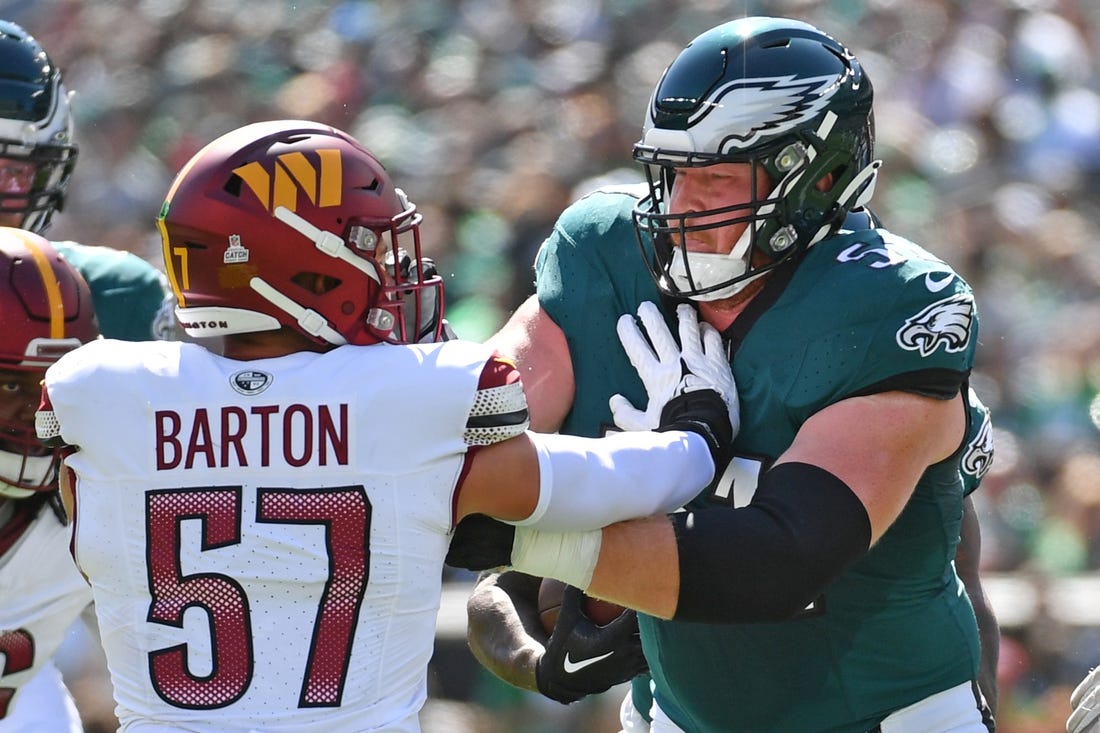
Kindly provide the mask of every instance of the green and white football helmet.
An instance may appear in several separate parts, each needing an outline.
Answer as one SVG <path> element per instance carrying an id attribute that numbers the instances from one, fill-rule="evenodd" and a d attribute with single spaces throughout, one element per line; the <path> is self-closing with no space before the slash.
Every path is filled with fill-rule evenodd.
<path id="1" fill-rule="evenodd" d="M 840 227 L 848 213 L 870 201 L 880 161 L 873 160 L 873 88 L 857 59 L 843 45 L 810 24 L 788 19 L 749 16 L 720 25 L 696 37 L 667 68 L 650 101 L 641 139 L 634 147 L 634 158 L 646 167 L 650 193 L 634 209 L 635 231 L 659 289 L 672 296 L 711 301 L 732 296 L 753 279 L 802 252 Z M 676 170 L 719 163 L 749 163 L 769 177 L 770 193 L 746 202 L 731 202 L 722 208 L 671 214 L 665 210 Z M 684 245 L 686 232 L 747 223 L 747 229 L 728 254 L 689 253 Z M 832 184 L 823 191 L 817 184 L 832 173 Z M 767 255 L 766 262 L 751 256 L 756 249 Z"/>
<path id="2" fill-rule="evenodd" d="M 60 70 L 51 60 L 39 41 L 17 24 L 0 19 L 0 213 L 6 216 L 5 224 L 40 233 L 47 228 L 54 213 L 63 207 L 68 183 L 79 151 L 72 139 L 72 122 L 68 92 L 62 82 Z"/>

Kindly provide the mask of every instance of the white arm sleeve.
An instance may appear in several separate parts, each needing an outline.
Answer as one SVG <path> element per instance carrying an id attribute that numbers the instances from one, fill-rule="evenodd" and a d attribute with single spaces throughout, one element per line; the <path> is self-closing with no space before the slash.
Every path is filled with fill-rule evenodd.
<path id="1" fill-rule="evenodd" d="M 714 474 L 713 460 L 705 440 L 695 433 L 683 431 L 651 432 L 616 432 L 599 440 L 556 434 L 528 433 L 538 451 L 540 475 L 539 503 L 529 517 L 512 523 L 518 526 L 536 526 L 541 530 L 595 529 L 621 520 L 675 511 L 709 484 Z"/>

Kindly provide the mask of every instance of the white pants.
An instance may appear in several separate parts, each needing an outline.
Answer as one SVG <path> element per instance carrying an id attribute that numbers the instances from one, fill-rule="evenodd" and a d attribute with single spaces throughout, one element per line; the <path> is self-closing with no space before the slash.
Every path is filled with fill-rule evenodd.
<path id="1" fill-rule="evenodd" d="M 83 728 L 76 706 L 63 681 L 62 676 L 51 659 L 29 681 L 20 688 L 19 694 L 7 716 L 0 723 L 0 733 L 29 733 L 45 731 L 52 733 L 80 733 Z"/>
<path id="2" fill-rule="evenodd" d="M 650 725 L 638 712 L 634 705 L 633 701 L 632 690 L 628 690 L 620 707 L 619 715 L 621 728 L 620 733 L 651 733 Z"/>
<path id="3" fill-rule="evenodd" d="M 971 683 L 967 682 L 933 695 L 887 716 L 879 726 L 880 733 L 988 733 L 977 705 Z"/>
<path id="4" fill-rule="evenodd" d="M 988 733 L 975 700 L 971 684 L 968 682 L 935 694 L 891 714 L 882 721 L 878 729 L 882 733 Z M 651 710 L 653 722 L 648 726 L 634 707 L 629 691 L 620 708 L 621 733 L 684 733 L 681 729 L 666 716 L 655 701 Z"/>

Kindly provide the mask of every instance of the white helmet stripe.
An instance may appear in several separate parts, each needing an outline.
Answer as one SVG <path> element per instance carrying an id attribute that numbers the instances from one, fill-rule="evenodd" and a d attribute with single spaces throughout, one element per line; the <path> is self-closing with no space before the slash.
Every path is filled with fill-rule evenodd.
<path id="1" fill-rule="evenodd" d="M 339 259 L 353 266 L 367 275 L 380 285 L 382 284 L 378 274 L 368 261 L 351 253 L 343 239 L 334 233 L 320 229 L 312 224 L 302 217 L 283 206 L 278 206 L 273 213 L 276 218 L 287 224 L 314 243 L 318 250 L 328 255 Z"/>

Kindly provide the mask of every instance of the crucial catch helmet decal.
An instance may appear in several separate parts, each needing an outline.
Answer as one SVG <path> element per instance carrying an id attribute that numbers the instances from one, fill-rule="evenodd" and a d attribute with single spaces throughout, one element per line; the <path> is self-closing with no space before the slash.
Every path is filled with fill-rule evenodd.
<path id="1" fill-rule="evenodd" d="M 896 334 L 897 343 L 904 349 L 911 351 L 917 351 L 923 356 L 930 356 L 941 344 L 947 353 L 954 353 L 964 350 L 969 343 L 974 317 L 974 304 L 972 296 L 968 294 L 958 294 L 931 304 L 912 317 L 908 318 Z"/>

